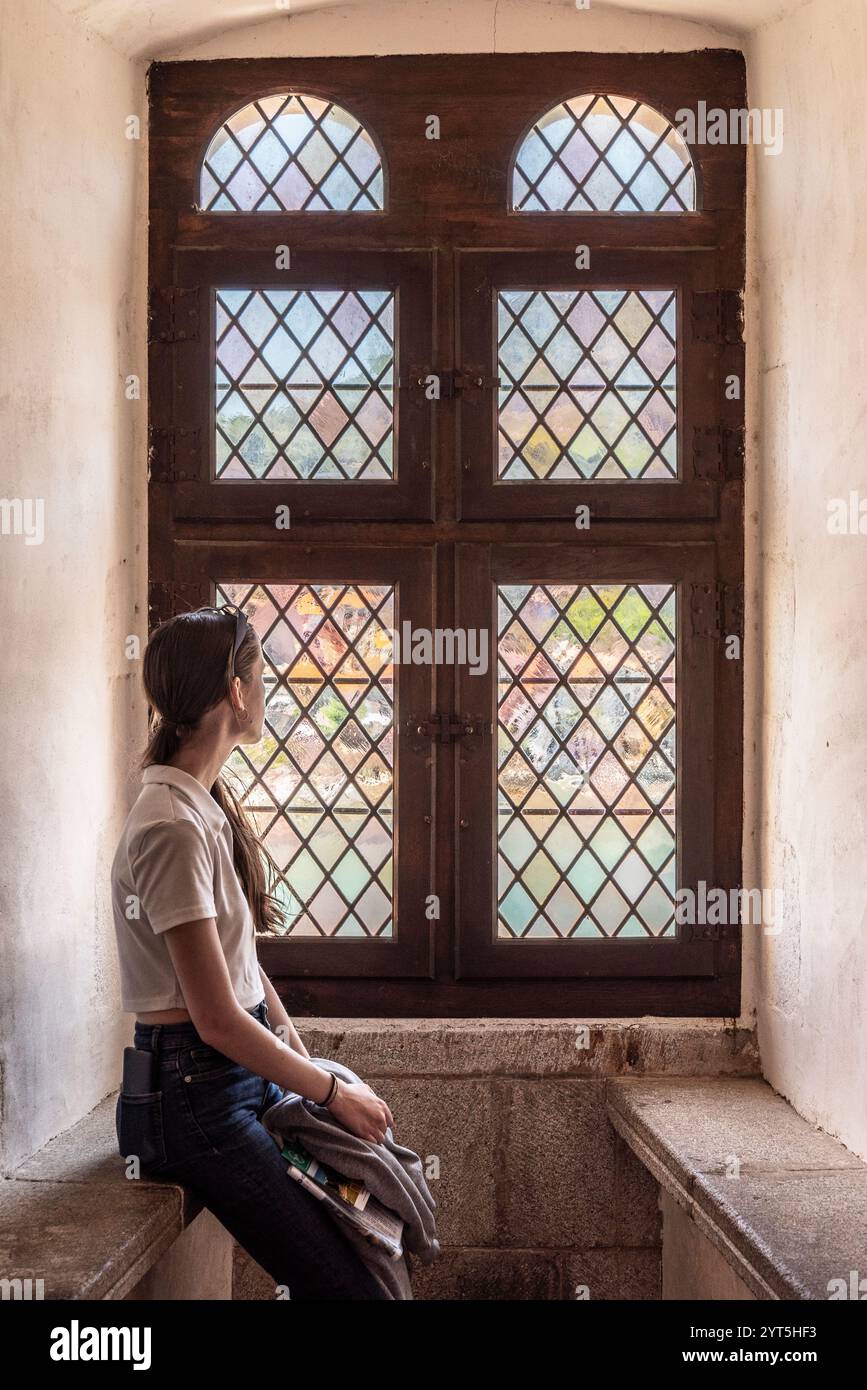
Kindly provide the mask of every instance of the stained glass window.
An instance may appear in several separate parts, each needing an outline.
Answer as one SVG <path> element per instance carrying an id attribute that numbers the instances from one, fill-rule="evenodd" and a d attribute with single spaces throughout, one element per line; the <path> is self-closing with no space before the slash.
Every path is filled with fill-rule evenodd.
<path id="1" fill-rule="evenodd" d="M 584 94 L 553 107 L 534 125 L 517 151 L 512 178 L 512 209 L 523 212 L 684 212 L 696 209 L 696 180 L 688 148 L 678 131 L 655 108 L 625 97 Z"/>
<path id="2" fill-rule="evenodd" d="M 215 436 L 215 468 L 217 479 L 289 479 L 297 481 L 383 480 L 393 477 L 395 359 L 393 290 L 353 290 L 313 289 L 262 290 L 220 289 L 216 291 Z"/>
<path id="3" fill-rule="evenodd" d="M 232 212 L 295 211 L 376 211 L 385 207 L 382 161 L 369 132 L 349 112 L 331 102 L 307 95 L 281 94 L 255 100 L 233 114 L 215 134 L 207 150 L 201 172 L 200 208 L 205 211 Z"/>
<path id="4" fill-rule="evenodd" d="M 219 584 L 217 602 L 242 606 L 262 641 L 265 662 L 266 704 L 265 736 L 259 744 L 236 749 L 229 763 L 244 788 L 243 801 L 280 872 L 278 891 L 289 935 L 327 938 L 388 937 L 392 935 L 394 677 L 392 659 L 394 588 L 387 585 L 330 583 L 277 585 Z"/>
<path id="5" fill-rule="evenodd" d="M 675 290 L 510 290 L 498 292 L 499 439 L 498 476 L 503 481 L 670 479 L 677 477 L 677 306 Z"/>
<path id="6" fill-rule="evenodd" d="M 675 728 L 676 588 L 666 584 L 547 585 L 500 586 L 499 590 L 498 843 L 498 938 L 654 938 L 674 934 L 676 749 Z"/>

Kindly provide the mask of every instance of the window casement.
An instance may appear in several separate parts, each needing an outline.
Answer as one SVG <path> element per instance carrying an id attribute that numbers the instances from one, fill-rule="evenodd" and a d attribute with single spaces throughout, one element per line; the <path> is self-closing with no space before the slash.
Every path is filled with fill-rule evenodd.
<path id="1" fill-rule="evenodd" d="M 326 1014 L 467 1016 L 734 1015 L 739 1011 L 740 924 L 679 921 L 677 891 L 740 886 L 742 769 L 743 391 L 744 147 L 685 145 L 675 115 L 699 98 L 727 110 L 745 105 L 743 60 L 734 53 L 669 55 L 540 54 L 157 64 L 151 69 L 149 494 L 151 621 L 202 603 L 241 603 L 260 635 L 266 660 L 266 738 L 231 758 L 247 807 L 278 866 L 283 931 L 259 940 L 260 959 L 295 1009 Z"/>

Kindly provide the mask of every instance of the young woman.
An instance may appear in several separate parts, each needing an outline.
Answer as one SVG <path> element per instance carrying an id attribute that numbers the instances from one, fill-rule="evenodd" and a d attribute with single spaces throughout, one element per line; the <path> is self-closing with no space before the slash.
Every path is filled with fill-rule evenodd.
<path id="1" fill-rule="evenodd" d="M 142 788 L 125 824 L 112 869 L 112 891 L 124 1010 L 137 1013 L 134 1041 L 153 1080 L 121 1092 L 116 1108 L 120 1154 L 138 1154 L 144 1176 L 181 1182 L 197 1195 L 256 1261 L 295 1299 L 383 1299 L 382 1288 L 319 1201 L 289 1178 L 286 1162 L 259 1116 L 288 1089 L 327 1107 L 340 1122 L 361 1137 L 379 1143 L 393 1118 L 387 1105 L 365 1083 L 347 1084 L 314 1064 L 257 959 L 255 933 L 279 923 L 281 913 L 266 884 L 263 849 L 220 771 L 236 745 L 256 744 L 263 736 L 265 697 L 263 656 L 257 635 L 241 610 L 206 608 L 172 618 L 158 628 L 145 650 L 143 676 L 153 724 L 143 760 Z"/>

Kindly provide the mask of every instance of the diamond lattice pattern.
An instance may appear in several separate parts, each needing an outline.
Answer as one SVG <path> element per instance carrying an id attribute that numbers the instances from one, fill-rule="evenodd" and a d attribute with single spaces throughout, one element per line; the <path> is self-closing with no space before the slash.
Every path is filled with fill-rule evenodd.
<path id="1" fill-rule="evenodd" d="M 675 290 L 509 290 L 498 292 L 499 391 L 498 476 L 504 481 L 669 480 L 677 477 L 677 298 Z"/>
<path id="2" fill-rule="evenodd" d="M 512 178 L 512 207 L 520 212 L 685 212 L 695 210 L 696 182 L 689 151 L 679 132 L 656 109 L 631 99 L 604 95 L 583 95 L 557 105 L 545 114 L 526 136 L 517 153 Z"/>
<path id="3" fill-rule="evenodd" d="M 243 802 L 281 873 L 277 893 L 285 912 L 287 933 L 298 937 L 385 938 L 392 936 L 394 681 L 392 658 L 394 588 L 386 585 L 344 584 L 257 585 L 224 583 L 218 587 L 218 602 L 241 605 L 261 639 L 265 660 L 266 706 L 265 735 L 259 744 L 236 749 L 229 765 L 243 783 Z"/>
<path id="4" fill-rule="evenodd" d="M 393 477 L 394 403 L 394 291 L 385 290 L 263 290 L 221 289 L 216 291 L 216 411 L 215 464 L 217 479 L 290 479 L 296 481 L 375 481 Z"/>
<path id="5" fill-rule="evenodd" d="M 232 115 L 212 138 L 203 163 L 201 174 L 200 206 L 203 211 L 232 212 L 304 211 L 378 211 L 385 207 L 382 160 L 368 132 L 350 113 L 333 103 L 307 95 L 281 94 L 254 101 Z"/>
<path id="6" fill-rule="evenodd" d="M 673 933 L 676 880 L 675 809 L 675 675 L 676 591 L 673 585 L 606 585 L 578 587 L 568 585 L 504 586 L 499 588 L 498 845 L 498 937 L 511 939 L 660 937 Z"/>

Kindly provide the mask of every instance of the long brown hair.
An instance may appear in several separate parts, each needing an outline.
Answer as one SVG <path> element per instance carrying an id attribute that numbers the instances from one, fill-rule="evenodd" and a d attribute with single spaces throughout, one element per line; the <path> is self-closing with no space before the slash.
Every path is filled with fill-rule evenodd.
<path id="1" fill-rule="evenodd" d="M 154 631 L 144 652 L 143 681 L 149 707 L 149 739 L 139 766 L 170 763 L 189 733 L 197 728 L 203 715 L 228 696 L 233 673 L 245 682 L 250 680 L 260 641 L 250 625 L 232 661 L 236 621 L 234 612 L 204 607 L 169 618 Z M 279 875 L 275 863 L 258 838 L 234 790 L 220 772 L 209 793 L 226 816 L 232 831 L 234 864 L 250 907 L 256 932 L 274 931 L 284 926 L 283 913 L 272 891 Z"/>

